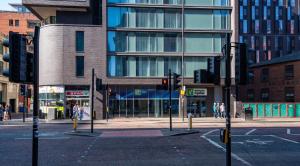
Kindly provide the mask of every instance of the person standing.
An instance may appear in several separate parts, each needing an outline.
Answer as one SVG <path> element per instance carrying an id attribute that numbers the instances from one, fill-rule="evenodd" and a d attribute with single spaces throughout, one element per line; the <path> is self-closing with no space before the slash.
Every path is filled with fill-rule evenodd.
<path id="1" fill-rule="evenodd" d="M 4 112 L 0 104 L 0 121 L 3 121 L 4 117 Z"/>
<path id="2" fill-rule="evenodd" d="M 83 107 L 80 107 L 79 111 L 80 109 L 79 117 L 81 121 L 83 119 L 84 109 Z"/>
<path id="3" fill-rule="evenodd" d="M 7 114 L 9 120 L 11 120 L 11 109 L 10 105 L 6 105 L 5 107 L 5 111 Z"/>
<path id="4" fill-rule="evenodd" d="M 225 118 L 225 108 L 224 103 L 221 103 L 220 108 L 221 118 Z"/>
<path id="5" fill-rule="evenodd" d="M 76 118 L 78 118 L 79 111 L 79 107 L 77 103 L 76 103 L 73 108 L 73 113 L 72 120 Z"/>

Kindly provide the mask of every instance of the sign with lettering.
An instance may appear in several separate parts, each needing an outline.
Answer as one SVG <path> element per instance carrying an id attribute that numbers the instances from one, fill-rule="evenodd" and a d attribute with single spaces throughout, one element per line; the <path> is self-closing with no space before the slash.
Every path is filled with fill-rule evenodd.
<path id="1" fill-rule="evenodd" d="M 199 96 L 207 96 L 207 89 L 203 88 L 188 88 L 186 91 L 186 96 L 192 97 Z"/>

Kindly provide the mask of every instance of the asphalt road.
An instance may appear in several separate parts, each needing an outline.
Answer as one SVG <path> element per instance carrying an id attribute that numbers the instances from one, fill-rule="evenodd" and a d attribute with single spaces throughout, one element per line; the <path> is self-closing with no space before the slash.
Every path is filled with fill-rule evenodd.
<path id="1" fill-rule="evenodd" d="M 64 124 L 41 124 L 40 129 L 39 152 L 39 165 L 46 166 L 66 166 L 70 165 L 74 166 L 81 165 L 88 166 L 97 165 L 104 166 L 108 165 L 115 166 L 139 166 L 168 165 L 173 166 L 214 165 L 219 166 L 226 165 L 225 152 L 225 145 L 219 142 L 218 129 L 197 129 L 199 133 L 190 135 L 172 136 L 151 136 L 151 133 L 156 134 L 161 130 L 145 129 L 132 130 L 129 132 L 117 130 L 94 130 L 99 134 L 92 137 L 72 135 L 68 134 L 71 130 L 71 126 Z M 300 128 L 234 128 L 232 131 L 232 165 L 239 166 L 245 165 L 262 166 L 266 166 L 270 165 L 275 166 L 295 166 L 300 165 Z M 0 126 L 0 166 L 27 166 L 31 165 L 31 126 L 16 125 L 18 126 Z M 124 135 L 124 133 L 130 133 L 130 135 Z M 105 133 L 107 137 L 104 137 Z"/>

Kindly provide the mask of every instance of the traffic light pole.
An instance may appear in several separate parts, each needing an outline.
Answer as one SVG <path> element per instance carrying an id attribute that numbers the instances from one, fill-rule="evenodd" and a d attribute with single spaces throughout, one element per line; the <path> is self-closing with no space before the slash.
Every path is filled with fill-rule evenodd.
<path id="1" fill-rule="evenodd" d="M 92 93 L 91 98 L 91 110 L 90 112 L 91 116 L 90 114 L 91 118 L 91 133 L 93 133 L 94 121 L 93 123 L 94 116 L 93 118 L 94 110 L 94 93 L 95 79 L 95 70 L 93 67 L 92 72 L 92 82 L 91 89 Z"/>
<path id="2" fill-rule="evenodd" d="M 231 128 L 230 105 L 230 96 L 231 78 L 231 55 L 230 57 L 231 51 L 231 47 L 230 36 L 231 35 L 227 34 L 226 49 L 226 78 L 225 82 L 226 96 L 226 117 L 226 128 L 227 132 L 226 132 L 228 140 L 228 141 L 226 144 L 226 166 L 231 166 Z"/>
<path id="3" fill-rule="evenodd" d="M 38 98 L 39 92 L 39 40 L 40 28 L 36 26 L 35 28 L 34 37 L 34 65 L 34 82 L 33 80 L 34 86 L 34 97 L 33 104 L 34 102 L 33 117 L 33 125 L 32 144 L 32 166 L 38 166 L 38 136 L 39 138 L 38 131 L 38 122 L 39 106 L 39 102 Z"/>
<path id="4" fill-rule="evenodd" d="M 169 93 L 169 117 L 170 127 L 170 131 L 172 131 L 172 101 L 171 99 L 172 95 L 171 97 L 172 93 L 172 89 L 171 84 L 172 86 L 171 82 L 172 78 L 171 70 L 169 68 L 169 82 L 168 80 L 169 86 L 168 85 Z"/>

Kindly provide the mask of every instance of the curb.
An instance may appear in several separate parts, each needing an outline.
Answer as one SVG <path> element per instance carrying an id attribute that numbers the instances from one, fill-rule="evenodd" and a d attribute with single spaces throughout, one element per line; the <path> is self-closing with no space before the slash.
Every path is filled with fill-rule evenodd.
<path id="1" fill-rule="evenodd" d="M 73 131 L 69 132 L 64 132 L 65 135 L 79 136 L 88 137 L 96 137 L 100 136 L 101 133 L 93 133 L 78 131 Z"/>

